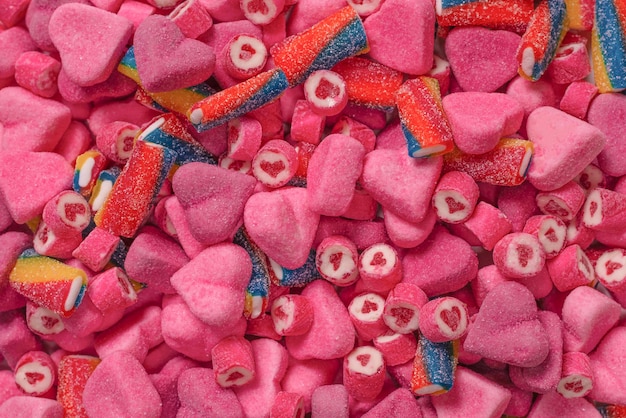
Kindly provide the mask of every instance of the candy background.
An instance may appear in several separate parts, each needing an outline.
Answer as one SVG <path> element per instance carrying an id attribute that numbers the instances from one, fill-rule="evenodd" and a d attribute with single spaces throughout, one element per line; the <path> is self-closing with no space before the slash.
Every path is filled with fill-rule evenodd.
<path id="1" fill-rule="evenodd" d="M 0 0 L 0 405 L 0 417 L 478 417 L 620 417 L 626 415 L 626 180 L 624 123 L 626 119 L 626 4 L 620 0 L 121 0 Z"/>

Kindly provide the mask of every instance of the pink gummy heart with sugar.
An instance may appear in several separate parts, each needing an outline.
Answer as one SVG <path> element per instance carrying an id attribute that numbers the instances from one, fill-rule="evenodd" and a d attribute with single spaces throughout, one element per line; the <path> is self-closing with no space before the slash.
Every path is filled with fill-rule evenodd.
<path id="1" fill-rule="evenodd" d="M 61 156 L 55 153 L 43 152 L 3 151 L 0 155 L 0 190 L 6 206 L 15 222 L 22 224 L 41 214 L 46 203 L 63 190 L 71 189 L 74 171 L 71 165 Z"/>
<path id="2" fill-rule="evenodd" d="M 199 162 L 195 162 L 184 165 L 177 170 L 172 180 L 172 187 L 183 208 L 193 237 L 204 244 L 211 245 L 226 240 L 232 235 L 242 219 L 245 203 L 252 194 L 256 183 L 254 177 L 238 172 Z"/>
<path id="3" fill-rule="evenodd" d="M 538 318 L 538 312 L 535 300 L 531 292 L 522 284 L 512 281 L 507 281 L 498 285 L 487 294 L 473 324 L 470 328 L 464 343 L 465 350 L 483 357 L 519 367 L 534 367 L 542 363 L 549 354 L 550 344 L 544 329 Z"/>
<path id="4" fill-rule="evenodd" d="M 468 92 L 460 92 L 447 95 L 442 100 L 443 106 L 451 126 L 456 146 L 462 151 L 469 154 L 482 154 L 492 150 L 503 136 L 514 134 L 521 126 L 524 115 L 524 108 L 512 97 L 502 93 Z"/>
<path id="5" fill-rule="evenodd" d="M 64 72 L 75 83 L 81 86 L 89 86 L 106 81 L 116 68 L 125 51 L 126 45 L 132 34 L 133 25 L 128 19 L 92 6 L 75 3 L 61 5 L 53 14 L 49 24 L 49 30 L 52 41 L 60 54 Z"/>
<path id="6" fill-rule="evenodd" d="M 594 385 L 589 397 L 594 400 L 599 402 L 626 405 L 626 352 L 624 348 L 626 345 L 626 327 L 614 327 L 602 340 L 595 351 L 590 354 L 590 358 L 594 379 Z"/>
<path id="7" fill-rule="evenodd" d="M 192 313 L 207 325 L 230 327 L 235 325 L 243 313 L 246 287 L 249 283 L 252 271 L 252 264 L 249 256 L 243 248 L 231 243 L 221 243 L 206 248 L 173 275 L 170 280 L 172 285 L 180 296 L 184 299 Z"/>
<path id="8" fill-rule="evenodd" d="M 451 31 L 446 39 L 445 51 L 453 73 L 460 87 L 465 91 L 472 91 L 493 92 L 517 75 L 518 68 L 517 50 L 522 38 L 515 33 L 502 30 L 492 30 L 480 27 L 457 27 Z"/>
<path id="9" fill-rule="evenodd" d="M 69 107 L 57 101 L 40 97 L 21 87 L 6 87 L 0 90 L 0 149 L 14 151 L 53 151 L 70 125 L 72 117 Z"/>
<path id="10" fill-rule="evenodd" d="M 442 164 L 442 158 L 436 157 L 421 159 L 416 159 L 409 156 L 405 148 L 396 150 L 378 149 L 367 154 L 364 159 L 360 183 L 367 192 L 386 209 L 394 213 L 403 219 L 415 223 L 422 221 L 430 208 L 431 197 L 441 172 Z"/>
<path id="11" fill-rule="evenodd" d="M 302 266 L 307 260 L 316 232 L 319 221 L 319 215 L 310 210 L 308 205 L 307 192 L 304 188 L 285 188 L 270 192 L 262 192 L 252 195 L 246 204 L 244 211 L 244 224 L 252 240 L 272 259 L 280 265 L 289 269 L 294 269 Z"/>
<path id="12" fill-rule="evenodd" d="M 147 90 L 153 92 L 163 92 L 188 87 L 203 82 L 212 75 L 215 67 L 215 55 L 212 48 L 204 43 L 194 39 L 186 38 L 176 24 L 169 18 L 159 15 L 151 15 L 142 22 L 137 29 L 134 38 L 134 50 L 138 73 L 143 87 Z"/>

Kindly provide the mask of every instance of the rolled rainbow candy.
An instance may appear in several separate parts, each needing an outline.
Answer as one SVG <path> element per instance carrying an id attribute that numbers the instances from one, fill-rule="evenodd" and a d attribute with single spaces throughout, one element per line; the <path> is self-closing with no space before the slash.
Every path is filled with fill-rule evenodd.
<path id="1" fill-rule="evenodd" d="M 596 408 L 600 414 L 602 418 L 626 418 L 626 405 L 620 405 L 600 404 L 596 404 Z"/>
<path id="2" fill-rule="evenodd" d="M 317 23 L 305 31 L 289 37 L 274 45 L 270 51 L 276 66 L 284 71 L 290 86 L 294 86 L 304 82 L 313 71 L 324 69 L 330 69 L 340 61 L 352 56 L 369 52 L 369 47 L 364 26 L 357 12 L 350 6 L 346 6 Z"/>
<path id="3" fill-rule="evenodd" d="M 218 160 L 190 135 L 187 129 L 187 125 L 180 117 L 173 113 L 167 113 L 156 117 L 139 133 L 138 140 L 161 145 L 176 152 L 176 159 L 175 164 L 179 166 L 191 162 L 201 162 L 216 165 Z"/>
<path id="4" fill-rule="evenodd" d="M 232 242 L 242 247 L 247 252 L 251 259 L 253 268 L 249 284 L 246 289 L 244 308 L 244 316 L 248 319 L 255 319 L 263 316 L 267 310 L 269 298 L 270 278 L 270 274 L 268 266 L 267 257 L 251 239 L 244 227 L 240 227 L 235 236 Z"/>
<path id="5" fill-rule="evenodd" d="M 259 74 L 204 99 L 193 105 L 187 115 L 197 131 L 204 131 L 220 125 L 254 110 L 258 109 L 280 97 L 289 86 L 284 72 L 280 69 L 276 68 Z"/>
<path id="6" fill-rule="evenodd" d="M 523 77 L 529 80 L 534 81 L 538 80 L 543 74 L 554 57 L 557 49 L 561 41 L 567 32 L 569 26 L 567 18 L 566 4 L 564 0 L 542 0 L 535 10 L 524 34 L 517 52 L 517 56 L 519 63 L 518 73 Z"/>
<path id="7" fill-rule="evenodd" d="M 114 184 L 121 173 L 121 168 L 114 166 L 106 170 L 101 171 L 98 176 L 95 186 L 93 188 L 89 203 L 92 210 L 95 213 L 101 208 L 112 189 Z"/>
<path id="8" fill-rule="evenodd" d="M 268 257 L 270 270 L 269 268 L 271 282 L 278 286 L 293 287 L 303 287 L 309 283 L 321 277 L 316 266 L 316 252 L 312 249 L 304 265 L 294 270 L 287 269 L 280 265 L 270 258 Z"/>
<path id="9" fill-rule="evenodd" d="M 600 93 L 619 91 L 626 88 L 626 2 L 619 0 L 595 0 L 594 24 L 591 36 L 591 51 L 595 83 Z"/>
<path id="10" fill-rule="evenodd" d="M 137 100 L 144 104 L 157 110 L 161 109 L 178 113 L 182 115 L 186 115 L 193 104 L 215 93 L 215 90 L 206 83 L 202 83 L 190 87 L 164 92 L 149 92 L 143 89 L 138 73 L 136 63 L 133 46 L 131 46 L 126 53 L 118 65 L 117 70 L 124 75 L 130 78 L 138 84 L 139 88 L 137 95 L 141 100 Z M 148 104 L 146 96 L 150 98 L 154 103 Z"/>
<path id="11" fill-rule="evenodd" d="M 35 303 L 65 317 L 71 316 L 82 301 L 87 285 L 87 274 L 81 269 L 69 266 L 53 258 L 40 255 L 33 249 L 26 249 L 19 256 L 14 267 L 9 275 L 9 283 L 13 289 Z"/>
<path id="12" fill-rule="evenodd" d="M 507 186 L 515 186 L 524 182 L 531 161 L 534 148 L 531 141 L 514 138 L 502 138 L 494 149 L 486 153 L 478 155 L 465 154 L 455 148 L 452 152 L 444 155 L 443 172 L 456 171 L 461 171 L 471 176 L 474 180 L 494 185 Z"/>
<path id="13" fill-rule="evenodd" d="M 534 6 L 534 0 L 435 0 L 435 6 L 438 25 L 446 27 L 451 26 L 481 26 L 504 29 L 508 28 L 518 32 L 522 32 L 529 21 L 533 12 Z"/>
<path id="14" fill-rule="evenodd" d="M 455 340 L 441 343 L 434 343 L 429 340 L 420 333 L 418 333 L 416 355 L 414 359 L 411 381 L 411 390 L 416 396 L 431 395 L 435 395 L 447 392 L 451 389 L 454 383 L 454 377 L 458 360 L 459 340 Z"/>
<path id="15" fill-rule="evenodd" d="M 402 72 L 398 71 L 386 66 L 361 57 L 352 57 L 344 60 L 335 65 L 332 70 L 341 76 L 346 83 L 346 89 L 349 101 L 354 104 L 391 112 L 395 107 L 395 97 L 396 93 L 403 83 L 404 76 Z"/>
<path id="16" fill-rule="evenodd" d="M 454 146 L 452 130 L 443 108 L 438 81 L 436 79 L 424 76 L 420 76 L 414 79 L 407 80 L 396 93 L 396 103 L 400 119 L 401 128 L 408 146 L 408 152 L 411 157 L 428 157 L 445 154 L 453 150 Z"/>
<path id="17" fill-rule="evenodd" d="M 106 230 L 115 235 L 129 238 L 133 237 L 148 215 L 163 184 L 176 158 L 175 152 L 163 146 L 143 141 L 136 141 L 132 153 L 104 203 L 93 219 L 97 226 Z"/>
<path id="18" fill-rule="evenodd" d="M 595 0 L 565 0 L 570 30 L 591 31 L 593 26 L 594 16 L 594 4 Z"/>
<path id="19" fill-rule="evenodd" d="M 92 195 L 92 191 L 96 184 L 99 174 L 103 170 L 107 163 L 107 158 L 97 150 L 91 149 L 80 155 L 76 158 L 74 175 L 73 180 L 73 190 L 87 198 Z"/>

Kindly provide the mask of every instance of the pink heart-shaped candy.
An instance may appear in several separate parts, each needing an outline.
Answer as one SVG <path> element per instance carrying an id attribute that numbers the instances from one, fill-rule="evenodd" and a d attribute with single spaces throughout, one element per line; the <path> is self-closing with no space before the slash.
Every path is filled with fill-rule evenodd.
<path id="1" fill-rule="evenodd" d="M 252 194 L 256 183 L 254 177 L 238 172 L 199 162 L 194 162 L 182 166 L 176 172 L 172 180 L 173 189 L 184 210 L 192 235 L 199 241 L 207 245 L 212 245 L 227 239 L 232 235 L 242 219 L 245 203 Z"/>
<path id="2" fill-rule="evenodd" d="M 538 318 L 538 312 L 535 300 L 531 292 L 523 285 L 514 281 L 507 281 L 499 284 L 488 293 L 483 302 L 474 322 L 467 335 L 464 345 L 465 350 L 483 357 L 519 367 L 534 367 L 543 362 L 549 354 L 549 341 L 542 325 Z"/>
<path id="3" fill-rule="evenodd" d="M 294 269 L 303 265 L 307 260 L 315 235 L 319 221 L 319 215 L 310 210 L 308 206 L 306 188 L 288 188 L 269 192 L 256 193 L 249 198 L 244 209 L 244 224 L 252 240 L 272 259 L 285 268 Z"/>
<path id="4" fill-rule="evenodd" d="M 602 340 L 595 351 L 590 354 L 590 358 L 594 379 L 594 385 L 589 397 L 594 400 L 600 402 L 626 405 L 626 352 L 624 349 L 626 342 L 626 327 L 614 327 Z"/>
<path id="5" fill-rule="evenodd" d="M 472 91 L 493 92 L 510 80 L 517 74 L 518 65 L 517 56 L 517 50 L 522 38 L 515 33 L 502 30 L 494 30 L 478 27 L 459 27 L 452 30 L 446 39 L 445 51 L 454 75 L 459 85 L 465 91 Z"/>
<path id="6" fill-rule="evenodd" d="M 138 73 L 143 87 L 150 92 L 163 92 L 191 86 L 203 82 L 212 75 L 215 67 L 215 55 L 212 48 L 202 42 L 194 39 L 186 38 L 176 24 L 167 17 L 159 15 L 152 15 L 145 19 L 136 30 L 134 38 L 134 50 Z"/>
<path id="7" fill-rule="evenodd" d="M 61 5 L 53 14 L 49 23 L 49 32 L 53 43 L 60 53 L 63 70 L 72 81 L 80 86 L 89 86 L 106 81 L 115 69 L 124 53 L 126 45 L 132 34 L 133 25 L 128 19 L 92 6 L 75 3 Z"/>

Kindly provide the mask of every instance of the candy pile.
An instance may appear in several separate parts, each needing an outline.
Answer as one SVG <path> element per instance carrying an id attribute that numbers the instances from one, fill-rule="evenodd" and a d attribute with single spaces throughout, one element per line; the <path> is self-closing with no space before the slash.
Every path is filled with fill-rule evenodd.
<path id="1" fill-rule="evenodd" d="M 0 373 L 0 417 L 419 417 L 625 417 L 626 407 L 626 131 L 626 4 L 616 0 L 94 0 L 0 0 Z"/>

